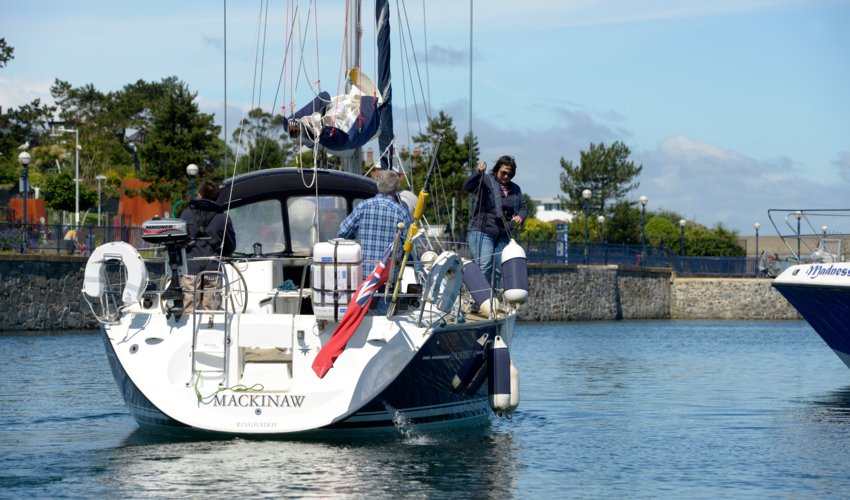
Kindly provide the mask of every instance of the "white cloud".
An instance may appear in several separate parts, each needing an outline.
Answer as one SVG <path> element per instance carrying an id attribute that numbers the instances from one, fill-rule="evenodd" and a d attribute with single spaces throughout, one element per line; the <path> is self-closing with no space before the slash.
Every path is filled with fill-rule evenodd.
<path id="1" fill-rule="evenodd" d="M 54 79 L 45 79 L 31 80 L 23 78 L 8 78 L 0 76 L 0 104 L 4 109 L 15 108 L 31 102 L 36 99 L 40 99 L 43 104 L 47 103 L 54 104 L 49 89 L 54 84 Z"/>
<path id="2" fill-rule="evenodd" d="M 790 158 L 757 159 L 685 136 L 675 136 L 663 139 L 654 150 L 637 152 L 632 158 L 644 165 L 639 192 L 650 197 L 650 208 L 676 211 L 687 218 L 708 226 L 721 222 L 727 227 L 739 230 L 743 235 L 752 232 L 752 222 L 767 219 L 767 210 L 773 208 L 835 208 L 846 204 L 843 188 L 807 175 L 796 168 Z"/>

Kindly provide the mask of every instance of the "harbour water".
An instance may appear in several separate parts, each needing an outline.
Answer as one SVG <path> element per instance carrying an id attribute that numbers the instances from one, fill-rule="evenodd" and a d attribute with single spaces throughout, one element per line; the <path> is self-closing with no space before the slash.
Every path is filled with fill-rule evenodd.
<path id="1" fill-rule="evenodd" d="M 805 498 L 846 497 L 850 488 L 850 372 L 804 322 L 708 322 L 650 321 L 518 325 L 511 354 L 522 375 L 522 403 L 512 420 L 495 420 L 483 430 L 424 435 L 401 427 L 397 437 L 325 441 L 224 439 L 180 441 L 153 436 L 139 430 L 126 410 L 110 374 L 99 337 L 91 331 L 44 336 L 0 335 L 0 498 L 238 496 L 304 498 L 561 498 L 568 497 Z"/>

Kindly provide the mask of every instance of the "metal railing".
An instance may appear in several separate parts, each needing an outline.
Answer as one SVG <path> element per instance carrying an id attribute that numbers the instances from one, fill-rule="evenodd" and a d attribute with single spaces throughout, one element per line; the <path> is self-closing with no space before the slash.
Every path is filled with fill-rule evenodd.
<path id="1" fill-rule="evenodd" d="M 594 243 L 570 243 L 565 250 L 556 241 L 539 241 L 519 240 L 526 252 L 529 263 L 536 263 L 604 265 L 614 265 L 630 267 L 646 267 L 669 268 L 681 276 L 707 276 L 750 277 L 764 274 L 764 266 L 759 264 L 759 259 L 755 257 L 703 257 L 681 256 L 670 248 L 648 246 L 644 249 L 641 245 Z"/>
<path id="2" fill-rule="evenodd" d="M 77 229 L 74 225 L 60 224 L 26 224 L 26 237 L 24 237 L 24 226 L 19 222 L 1 222 L 0 227 L 0 251 L 10 251 L 16 253 L 25 253 L 59 255 L 89 255 L 95 247 L 106 242 L 115 241 L 124 241 L 138 248 L 149 246 L 144 243 L 141 238 L 142 231 L 140 227 L 122 226 L 81 226 Z"/>
<path id="3" fill-rule="evenodd" d="M 754 257 L 701 257 L 679 256 L 670 248 L 635 245 L 598 243 L 570 243 L 565 250 L 556 241 L 548 240 L 543 241 L 519 239 L 518 243 L 525 249 L 529 264 L 565 264 L 616 265 L 630 267 L 672 268 L 680 276 L 756 276 L 765 274 L 765 263 Z M 59 224 L 27 224 L 27 239 L 22 238 L 22 224 L 14 222 L 1 222 L 0 227 L 0 251 L 20 253 L 23 248 L 24 253 L 58 255 L 89 255 L 96 246 L 111 241 L 124 241 L 140 249 L 151 247 L 141 239 L 141 227 L 121 226 L 80 226 L 76 232 L 76 239 L 64 239 L 75 226 Z M 443 243 L 442 247 L 456 251 L 464 258 L 472 258 L 465 242 Z"/>

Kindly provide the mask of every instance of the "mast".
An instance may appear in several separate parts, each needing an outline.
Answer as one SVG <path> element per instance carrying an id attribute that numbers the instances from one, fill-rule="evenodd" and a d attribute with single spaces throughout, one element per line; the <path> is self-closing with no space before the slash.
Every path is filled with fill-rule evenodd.
<path id="1" fill-rule="evenodd" d="M 379 138 L 379 152 L 382 169 L 387 169 L 391 167 L 394 154 L 392 146 L 393 134 L 392 99 L 390 56 L 390 43 L 389 4 L 387 0 L 376 0 L 375 10 L 377 30 L 378 72 L 377 84 L 383 103 L 379 110 L 380 127 Z M 386 151 L 387 155 L 382 154 Z"/>
<path id="2" fill-rule="evenodd" d="M 355 67 L 359 67 L 361 58 L 361 36 L 362 32 L 360 24 L 361 12 L 361 0 L 352 1 L 346 20 L 346 41 L 344 57 L 346 72 Z M 344 171 L 359 174 L 362 172 L 362 147 L 356 147 L 351 156 L 341 158 Z M 346 93 L 350 90 L 351 82 L 346 82 Z"/>

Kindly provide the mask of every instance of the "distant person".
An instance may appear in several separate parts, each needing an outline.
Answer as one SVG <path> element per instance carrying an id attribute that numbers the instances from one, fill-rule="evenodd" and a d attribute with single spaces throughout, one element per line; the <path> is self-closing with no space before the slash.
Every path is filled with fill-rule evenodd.
<path id="1" fill-rule="evenodd" d="M 523 223 L 527 216 L 528 211 L 520 187 L 512 181 L 516 173 L 516 163 L 512 156 L 505 155 L 500 157 L 489 174 L 485 173 L 487 163 L 479 162 L 476 169 L 464 183 L 464 189 L 468 192 L 478 194 L 471 220 L 468 241 L 474 260 L 493 287 L 499 289 L 501 274 L 501 254 L 511 239 L 513 229 Z"/>
<path id="2" fill-rule="evenodd" d="M 399 175 L 393 170 L 380 170 L 377 176 L 377 182 L 378 194 L 358 204 L 351 213 L 341 223 L 337 234 L 338 238 L 356 239 L 361 246 L 362 261 L 361 270 L 364 278 L 372 272 L 377 262 L 393 242 L 398 232 L 397 226 L 399 222 L 404 222 L 405 228 L 401 234 L 401 243 L 406 236 L 407 227 L 412 223 L 412 218 L 406 206 L 399 202 L 396 196 L 400 182 Z"/>
<path id="3" fill-rule="evenodd" d="M 188 313 L 194 311 L 194 289 L 196 276 L 205 271 L 220 271 L 220 263 L 215 257 L 230 257 L 236 248 L 236 236 L 230 220 L 224 210 L 224 207 L 215 201 L 218 197 L 220 189 L 216 183 L 207 180 L 200 185 L 197 192 L 199 199 L 192 200 L 186 210 L 181 214 L 181 218 L 187 222 L 187 230 L 192 239 L 186 251 L 188 274 L 181 277 L 181 286 L 184 291 L 184 312 Z M 203 293 L 202 309 L 213 310 L 221 308 L 221 295 L 217 293 Z M 214 289 L 220 286 L 215 274 L 205 275 L 198 286 L 202 289 Z"/>
<path id="4" fill-rule="evenodd" d="M 68 255 L 73 255 L 77 251 L 79 247 L 77 239 L 77 230 L 72 228 L 67 231 L 64 236 L 63 243 L 66 251 Z"/>

